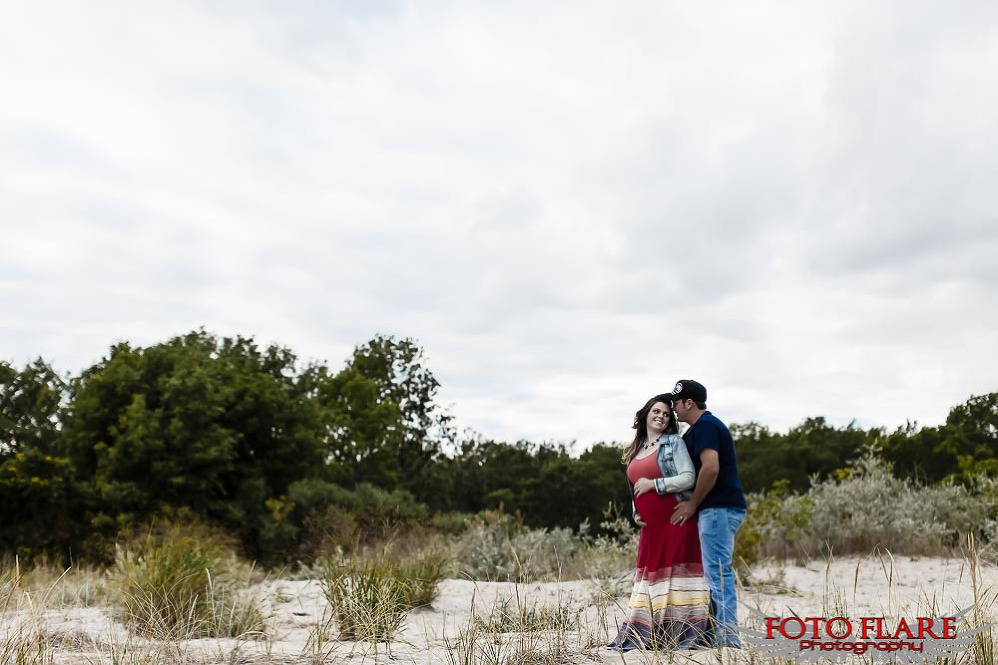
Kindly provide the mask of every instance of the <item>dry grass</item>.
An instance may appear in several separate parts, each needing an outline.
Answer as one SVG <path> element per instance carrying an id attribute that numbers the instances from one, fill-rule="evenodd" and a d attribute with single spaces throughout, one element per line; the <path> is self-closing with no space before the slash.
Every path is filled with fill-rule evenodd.
<path id="1" fill-rule="evenodd" d="M 420 552 L 410 559 L 394 562 L 384 554 L 376 557 L 341 559 L 330 559 L 325 563 L 322 579 L 323 588 L 342 640 L 365 640 L 370 642 L 391 641 L 402 625 L 409 612 L 417 607 L 429 605 L 436 595 L 438 585 L 444 574 L 446 561 L 433 553 Z"/>
<path id="2" fill-rule="evenodd" d="M 210 638 L 201 618 L 180 629 L 140 629 L 128 615 L 95 608 L 122 581 L 99 572 L 38 567 L 27 573 L 14 562 L 0 568 L 0 663 L 117 665 L 254 663 L 450 663 L 454 665 L 547 665 L 609 661 L 624 663 L 717 663 L 750 662 L 754 665 L 782 665 L 781 661 L 752 651 L 675 653 L 657 652 L 610 654 L 603 650 L 623 614 L 627 588 L 603 589 L 581 582 L 533 583 L 443 582 L 448 595 L 434 599 L 448 562 L 417 556 L 408 569 L 396 558 L 365 582 L 363 575 L 378 563 L 367 558 L 331 566 L 325 593 L 313 582 L 315 606 L 294 602 L 306 582 L 289 582 L 253 588 L 271 594 L 258 611 L 282 614 L 283 620 L 263 627 L 260 640 L 249 640 L 244 630 L 217 631 L 242 638 Z M 974 605 L 958 628 L 968 631 L 992 621 L 998 596 L 998 570 L 978 552 L 974 539 L 964 541 L 962 559 L 913 561 L 880 549 L 865 557 L 814 559 L 802 566 L 768 561 L 754 569 L 757 586 L 742 588 L 742 602 L 755 604 L 768 616 L 819 615 L 906 617 L 938 616 Z M 140 554 L 149 567 L 128 568 L 132 588 L 173 588 L 185 590 L 176 598 L 187 613 L 168 608 L 165 615 L 192 615 L 203 590 L 209 600 L 218 588 L 214 573 L 189 586 L 195 566 L 213 566 L 192 553 L 166 555 L 150 547 Z M 997 656 L 991 630 L 975 634 L 973 648 L 944 662 L 948 665 L 994 665 Z M 233 577 L 226 593 L 241 594 L 250 590 L 250 581 Z M 349 595 L 368 604 L 365 609 L 342 610 Z M 79 618 L 104 617 L 100 628 Z M 231 616 L 220 623 L 238 626 L 243 619 Z M 115 616 L 128 620 L 134 631 L 114 622 Z M 751 616 L 745 625 L 761 627 L 760 618 Z M 927 575 L 920 585 L 912 584 L 915 573 Z M 150 613 L 161 605 L 151 601 L 142 611 Z M 412 607 L 429 601 L 430 605 L 415 613 Z"/>
<path id="3" fill-rule="evenodd" d="M 582 629 L 581 618 L 584 608 L 568 603 L 544 605 L 528 601 L 517 592 L 513 597 L 498 597 L 486 613 L 471 612 L 466 624 L 454 638 L 444 638 L 447 661 L 453 665 L 559 665 L 601 660 L 596 645 L 586 638 Z M 474 596 L 471 603 L 474 608 Z"/>
<path id="4" fill-rule="evenodd" d="M 265 620 L 256 600 L 243 592 L 237 582 L 240 567 L 231 551 L 195 532 L 188 532 L 181 528 L 173 528 L 164 534 L 150 534 L 144 542 L 135 547 L 118 547 L 113 574 L 115 598 L 120 607 L 123 620 L 144 636 L 162 639 L 185 640 L 203 637 L 245 637 L 261 635 L 265 632 Z"/>
<path id="5" fill-rule="evenodd" d="M 23 586 L 24 579 L 19 562 L 15 559 L 12 565 L 5 565 L 0 570 L 0 611 L 2 615 L 2 628 L 0 628 L 0 663 L 10 663 L 18 665 L 47 665 L 53 662 L 53 649 L 45 635 L 41 614 L 41 606 Z"/>

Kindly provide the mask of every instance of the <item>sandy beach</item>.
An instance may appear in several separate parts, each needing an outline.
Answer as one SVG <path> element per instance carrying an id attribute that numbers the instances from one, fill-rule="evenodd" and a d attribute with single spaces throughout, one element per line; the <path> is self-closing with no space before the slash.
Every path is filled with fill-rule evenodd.
<path id="1" fill-rule="evenodd" d="M 267 580 L 247 590 L 261 602 L 268 622 L 265 633 L 237 639 L 202 639 L 159 643 L 130 633 L 110 607 L 64 607 L 48 610 L 40 598 L 29 602 L 27 607 L 3 615 L 3 634 L 9 636 L 38 629 L 45 637 L 57 663 L 140 663 L 163 662 L 206 663 L 335 663 L 608 662 L 631 663 L 663 662 L 678 656 L 697 662 L 738 661 L 750 657 L 750 651 L 647 652 L 615 653 L 602 647 L 620 624 L 627 596 L 624 576 L 613 585 L 589 580 L 518 584 L 445 579 L 432 605 L 411 611 L 393 642 L 373 644 L 339 640 L 320 584 L 314 580 Z M 964 559 L 896 557 L 882 555 L 800 563 L 767 562 L 752 569 L 752 583 L 741 590 L 740 620 L 743 626 L 761 625 L 756 612 L 769 616 L 935 616 L 954 613 L 975 604 L 975 583 L 969 562 Z M 976 580 L 978 607 L 990 621 L 994 608 L 998 570 L 992 563 L 980 563 Z"/>

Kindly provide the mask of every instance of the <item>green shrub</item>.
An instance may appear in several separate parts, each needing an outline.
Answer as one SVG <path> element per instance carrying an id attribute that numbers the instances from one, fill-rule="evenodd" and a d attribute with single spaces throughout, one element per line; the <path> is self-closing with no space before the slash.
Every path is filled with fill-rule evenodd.
<path id="1" fill-rule="evenodd" d="M 391 641 L 411 607 L 404 601 L 408 591 L 406 583 L 392 575 L 380 566 L 369 564 L 362 566 L 342 566 L 330 570 L 323 581 L 324 593 L 332 608 L 334 618 L 340 630 L 340 639 L 376 641 Z"/>
<path id="2" fill-rule="evenodd" d="M 401 532 L 412 530 L 425 530 L 424 524 L 430 523 L 430 529 L 435 529 L 427 507 L 419 502 L 407 490 L 397 489 L 388 491 L 363 482 L 352 490 L 330 482 L 312 479 L 299 481 L 290 485 L 287 501 L 294 506 L 294 518 L 301 526 L 297 558 L 302 561 L 314 561 L 324 557 L 356 552 L 362 546 L 392 541 Z M 453 529 L 453 519 L 442 523 Z"/>
<path id="3" fill-rule="evenodd" d="M 521 521 L 505 513 L 487 511 L 470 524 L 461 541 L 459 549 L 459 567 L 461 575 L 472 579 L 500 581 L 512 580 L 527 581 L 558 580 L 563 578 L 576 554 L 584 548 L 584 542 L 567 528 L 529 530 L 524 528 Z"/>
<path id="4" fill-rule="evenodd" d="M 117 598 L 124 619 L 140 633 L 160 638 L 185 639 L 200 637 L 233 637 L 263 632 L 264 618 L 256 602 L 238 594 L 234 577 L 238 567 L 233 551 L 211 535 L 188 527 L 174 526 L 158 533 L 152 533 L 143 541 L 118 548 L 113 574 L 113 580 Z"/>
<path id="5" fill-rule="evenodd" d="M 434 513 L 429 520 L 428 526 L 431 530 L 441 534 L 454 535 L 462 535 L 468 527 L 468 517 L 466 514 L 454 512 L 449 512 L 445 513 Z"/>
<path id="6" fill-rule="evenodd" d="M 995 512 L 998 496 L 994 479 L 978 478 L 969 487 L 948 483 L 925 486 L 895 476 L 889 463 L 883 460 L 871 448 L 848 469 L 839 470 L 835 478 L 819 481 L 812 479 L 812 487 L 804 494 L 789 494 L 785 483 L 778 483 L 769 493 L 750 495 L 746 520 L 736 539 L 735 559 L 751 564 L 763 556 L 807 558 L 820 555 L 862 553 L 879 546 L 898 554 L 921 555 L 941 555 L 956 552 L 963 536 L 970 534 L 991 542 L 997 534 Z"/>
<path id="7" fill-rule="evenodd" d="M 361 531 L 353 515 L 336 506 L 330 506 L 322 512 L 313 514 L 305 519 L 302 537 L 299 548 L 302 560 L 313 561 L 338 553 L 354 551 L 361 540 Z"/>
<path id="8" fill-rule="evenodd" d="M 376 642 L 381 641 L 391 641 L 413 607 L 414 585 L 399 574 L 394 564 L 348 561 L 329 564 L 322 580 L 323 591 L 332 609 L 333 616 L 340 630 L 340 639 Z"/>
<path id="9" fill-rule="evenodd" d="M 322 585 L 325 596 L 330 605 L 342 639 L 372 641 L 390 641 L 401 626 L 408 612 L 417 607 L 430 604 L 435 597 L 446 566 L 446 559 L 430 553 L 419 553 L 412 559 L 398 563 L 393 561 L 384 552 L 382 556 L 365 559 L 327 560 L 322 564 Z"/>
<path id="10" fill-rule="evenodd" d="M 416 556 L 398 565 L 396 575 L 408 582 L 408 594 L 405 601 L 413 608 L 430 605 L 436 597 L 440 581 L 444 578 L 448 563 L 447 558 L 431 552 L 419 552 Z"/>
<path id="11" fill-rule="evenodd" d="M 776 482 L 769 492 L 747 495 L 748 508 L 745 520 L 737 535 L 733 556 L 734 561 L 743 577 L 747 577 L 749 567 L 757 562 L 764 556 L 792 557 L 799 554 L 798 545 L 805 538 L 813 509 L 813 499 L 806 497 L 790 500 L 789 481 L 783 480 Z"/>

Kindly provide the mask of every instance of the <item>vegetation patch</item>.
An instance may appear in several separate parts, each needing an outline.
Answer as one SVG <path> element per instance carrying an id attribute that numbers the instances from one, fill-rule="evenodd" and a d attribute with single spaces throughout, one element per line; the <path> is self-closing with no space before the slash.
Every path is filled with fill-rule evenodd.
<path id="1" fill-rule="evenodd" d="M 420 553 L 408 561 L 396 562 L 384 557 L 354 558 L 338 560 L 331 559 L 324 562 L 321 582 L 338 628 L 340 639 L 375 642 L 391 640 L 401 627 L 411 609 L 430 604 L 436 596 L 438 585 L 444 575 L 446 560 L 434 554 Z"/>
<path id="2" fill-rule="evenodd" d="M 240 592 L 237 583 L 239 567 L 232 551 L 203 533 L 175 526 L 157 534 L 152 534 L 143 542 L 119 547 L 112 575 L 118 603 L 124 620 L 142 634 L 163 639 L 188 639 L 204 637 L 242 637 L 262 634 L 265 628 L 264 617 L 255 599 Z"/>

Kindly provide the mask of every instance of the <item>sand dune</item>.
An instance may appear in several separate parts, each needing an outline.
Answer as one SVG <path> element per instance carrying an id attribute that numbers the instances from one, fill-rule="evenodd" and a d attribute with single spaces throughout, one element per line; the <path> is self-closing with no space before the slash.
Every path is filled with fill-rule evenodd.
<path id="1" fill-rule="evenodd" d="M 534 654 L 521 662 L 609 662 L 632 663 L 666 662 L 668 653 L 614 653 L 601 648 L 622 619 L 626 595 L 606 595 L 606 586 L 590 581 L 521 584 L 444 580 L 432 605 L 411 612 L 393 643 L 366 644 L 336 640 L 336 627 L 328 624 L 328 606 L 317 581 L 270 580 L 250 589 L 264 605 L 268 620 L 267 635 L 254 639 L 207 639 L 162 643 L 132 635 L 116 618 L 112 608 L 27 609 L 3 614 L 2 636 L 39 628 L 54 648 L 55 663 L 165 662 L 224 663 L 464 663 L 472 653 L 475 662 L 507 662 L 516 654 Z M 753 584 L 742 591 L 741 623 L 753 624 L 753 609 L 771 616 L 934 616 L 966 608 L 975 603 L 975 586 L 968 561 L 963 559 L 884 557 L 847 557 L 828 562 L 814 561 L 807 565 L 772 562 L 757 566 L 752 572 Z M 976 584 L 980 609 L 991 619 L 998 585 L 998 568 L 981 563 Z M 564 622 L 558 630 L 499 631 L 501 614 L 531 618 L 560 617 Z M 698 662 L 718 662 L 716 650 L 682 654 Z M 748 653 L 731 651 L 721 655 L 726 662 L 748 659 Z"/>

